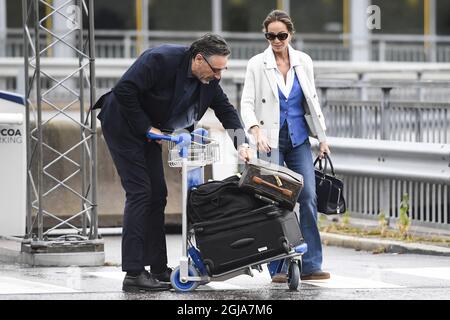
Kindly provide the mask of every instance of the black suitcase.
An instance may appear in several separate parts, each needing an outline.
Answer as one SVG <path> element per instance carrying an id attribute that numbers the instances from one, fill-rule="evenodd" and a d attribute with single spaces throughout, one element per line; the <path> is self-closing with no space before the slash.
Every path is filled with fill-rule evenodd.
<path id="1" fill-rule="evenodd" d="M 239 177 L 233 175 L 221 181 L 211 181 L 197 186 L 189 191 L 187 205 L 187 215 L 189 223 L 195 223 L 215 220 L 233 216 L 242 212 L 247 212 L 266 205 L 265 203 L 258 199 L 253 195 L 242 192 L 242 190 L 239 186 Z"/>
<path id="2" fill-rule="evenodd" d="M 286 210 L 272 205 L 268 205 L 233 217 L 208 222 L 198 223 L 193 225 L 196 243 L 204 263 L 210 276 L 217 276 L 246 266 L 255 265 L 264 260 L 288 253 L 290 249 L 303 243 L 298 221 L 295 212 Z"/>
<path id="3" fill-rule="evenodd" d="M 261 195 L 277 202 L 281 206 L 289 210 L 293 210 L 303 187 L 303 176 L 285 167 L 279 166 L 259 159 L 246 164 L 246 165 L 239 182 L 239 187 L 248 192 Z"/>

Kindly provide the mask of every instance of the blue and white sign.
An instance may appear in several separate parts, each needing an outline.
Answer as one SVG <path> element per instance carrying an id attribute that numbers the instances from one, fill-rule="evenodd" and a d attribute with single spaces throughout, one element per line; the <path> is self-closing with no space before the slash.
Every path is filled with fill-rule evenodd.
<path id="1" fill-rule="evenodd" d="M 26 171 L 27 166 L 26 161 L 25 101 L 23 96 L 12 93 L 0 91 L 0 235 L 5 236 L 22 236 L 25 234 L 26 212 Z"/>

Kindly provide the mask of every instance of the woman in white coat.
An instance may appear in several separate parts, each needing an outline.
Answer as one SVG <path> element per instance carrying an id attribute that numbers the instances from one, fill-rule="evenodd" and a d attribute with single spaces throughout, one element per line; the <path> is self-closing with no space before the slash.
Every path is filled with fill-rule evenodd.
<path id="1" fill-rule="evenodd" d="M 293 49 L 290 45 L 290 41 L 295 31 L 291 19 L 284 11 L 274 10 L 267 17 L 263 23 L 266 38 L 270 46 L 263 52 L 251 58 L 248 63 L 241 101 L 241 114 L 246 130 L 254 138 L 258 151 L 259 157 L 283 165 L 302 175 L 304 179 L 304 187 L 298 200 L 300 207 L 300 227 L 304 238 L 308 246 L 308 250 L 303 257 L 301 280 L 329 279 L 330 273 L 322 271 L 322 246 L 317 224 L 317 212 L 314 169 L 309 136 L 319 139 L 319 158 L 323 157 L 325 153 L 330 153 L 325 134 L 326 127 L 315 88 L 312 61 L 307 54 Z M 269 264 L 269 269 L 273 282 L 287 282 L 286 268 L 282 261 L 277 261 Z"/>

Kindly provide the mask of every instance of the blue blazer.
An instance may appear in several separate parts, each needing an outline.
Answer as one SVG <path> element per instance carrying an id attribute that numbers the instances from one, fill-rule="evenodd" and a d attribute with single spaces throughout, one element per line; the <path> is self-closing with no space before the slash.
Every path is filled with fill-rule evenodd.
<path id="1" fill-rule="evenodd" d="M 101 97 L 92 108 L 101 108 L 102 110 L 98 116 L 100 120 L 104 118 L 112 122 L 115 117 L 123 117 L 130 126 L 135 135 L 143 137 L 151 126 L 164 130 L 164 124 L 169 118 L 174 107 L 183 96 L 184 84 L 187 78 L 187 70 L 191 56 L 188 47 L 176 45 L 162 45 L 145 51 L 124 74 L 113 89 Z M 208 107 L 212 108 L 225 129 L 242 129 L 243 127 L 237 111 L 230 103 L 226 95 L 223 91 L 217 79 L 205 84 L 200 85 L 198 121 L 204 115 Z M 109 112 L 108 109 L 119 109 L 109 115 L 105 118 L 104 114 Z M 114 98 L 106 98 L 113 93 Z"/>

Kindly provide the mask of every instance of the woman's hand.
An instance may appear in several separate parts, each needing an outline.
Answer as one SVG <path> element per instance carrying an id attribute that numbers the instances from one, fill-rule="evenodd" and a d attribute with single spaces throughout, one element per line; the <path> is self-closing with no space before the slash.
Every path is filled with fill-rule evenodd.
<path id="1" fill-rule="evenodd" d="M 239 159 L 243 161 L 248 162 L 252 159 L 253 155 L 252 151 L 246 142 L 238 147 L 238 155 Z"/>
<path id="2" fill-rule="evenodd" d="M 331 153 L 330 149 L 329 148 L 329 144 L 328 146 L 327 142 L 320 142 L 319 147 L 319 156 L 318 154 L 319 159 L 323 159 L 325 156 L 325 154 L 330 155 Z"/>
<path id="3" fill-rule="evenodd" d="M 253 126 L 250 130 L 256 141 L 258 151 L 267 153 L 271 151 L 271 146 L 270 148 L 269 142 L 267 138 L 264 133 L 263 134 L 258 126 Z"/>

